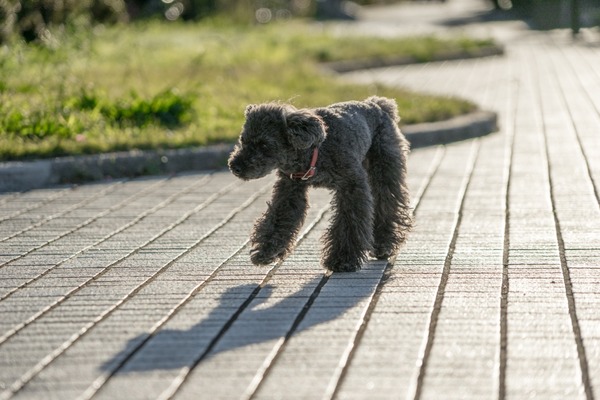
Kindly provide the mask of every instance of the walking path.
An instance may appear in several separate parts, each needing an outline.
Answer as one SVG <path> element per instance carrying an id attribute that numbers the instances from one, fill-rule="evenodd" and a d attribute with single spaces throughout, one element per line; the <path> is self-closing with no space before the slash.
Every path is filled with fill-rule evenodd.
<path id="1" fill-rule="evenodd" d="M 269 198 L 273 177 L 242 184 L 226 172 L 187 174 L 39 190 L 0 195 L 0 399 L 331 399 L 506 399 L 600 399 L 600 62 L 600 48 L 571 42 L 567 32 L 539 33 L 513 31 L 504 57 L 384 69 L 352 74 L 352 79 L 378 82 L 467 97 L 499 113 L 500 132 L 479 139 L 412 151 L 408 176 L 418 225 L 393 264 L 373 261 L 359 273 L 326 275 L 319 265 L 319 238 L 328 224 L 328 192 L 311 191 L 312 207 L 295 251 L 284 263 L 257 269 L 249 263 L 248 232 Z"/>

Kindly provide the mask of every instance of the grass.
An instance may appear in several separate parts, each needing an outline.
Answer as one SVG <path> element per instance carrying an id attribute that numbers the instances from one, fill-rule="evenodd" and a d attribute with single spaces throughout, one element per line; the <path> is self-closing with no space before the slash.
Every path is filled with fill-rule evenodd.
<path id="1" fill-rule="evenodd" d="M 384 38 L 375 40 L 371 37 L 359 36 L 344 40 L 340 43 L 338 38 L 331 36 L 326 36 L 317 41 L 306 43 L 304 47 L 310 56 L 322 62 L 370 59 L 375 58 L 379 59 L 394 58 L 401 56 L 409 56 L 419 62 L 427 62 L 433 60 L 435 55 L 443 52 L 462 51 L 470 53 L 482 48 L 496 45 L 492 40 L 484 39 L 474 39 L 466 37 L 458 37 L 446 40 L 441 39 L 435 36 L 426 36 L 407 38 L 386 39 Z"/>
<path id="2" fill-rule="evenodd" d="M 429 96 L 392 88 L 348 84 L 321 73 L 319 62 L 360 58 L 419 54 L 424 59 L 440 49 L 488 46 L 488 42 L 462 39 L 444 40 L 429 37 L 398 40 L 381 40 L 335 37 L 301 22 L 255 27 L 228 26 L 214 21 L 200 25 L 182 24 L 148 23 L 97 29 L 76 35 L 64 33 L 54 48 L 17 44 L 0 48 L 0 152 L 0 160 L 9 160 L 104 152 L 131 149 L 176 148 L 234 141 L 243 122 L 243 110 L 247 104 L 276 100 L 289 101 L 299 107 L 314 107 L 376 94 L 396 98 L 404 124 L 445 119 L 472 110 L 475 106 L 469 102 L 450 98 Z"/>

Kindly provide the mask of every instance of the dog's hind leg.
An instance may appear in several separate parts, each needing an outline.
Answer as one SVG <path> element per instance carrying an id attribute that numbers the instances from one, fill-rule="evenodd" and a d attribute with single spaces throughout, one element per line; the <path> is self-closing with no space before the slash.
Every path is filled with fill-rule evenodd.
<path id="1" fill-rule="evenodd" d="M 404 242 L 412 224 L 412 213 L 410 209 L 409 193 L 406 183 L 406 164 L 409 144 L 399 131 L 395 123 L 390 119 L 385 119 L 373 138 L 372 145 L 367 155 L 369 181 L 374 200 L 374 228 L 373 256 L 379 259 L 385 259 L 397 253 L 399 247 Z"/>
<path id="2" fill-rule="evenodd" d="M 348 172 L 337 182 L 332 201 L 333 216 L 331 224 L 324 236 L 323 264 L 326 268 L 335 272 L 351 272 L 359 270 L 367 259 L 368 252 L 372 250 L 373 210 L 373 199 L 369 188 L 367 172 L 359 165 L 342 169 Z"/>
<path id="3" fill-rule="evenodd" d="M 308 186 L 303 183 L 291 180 L 281 173 L 278 180 L 274 186 L 272 198 L 267 210 L 256 222 L 251 237 L 252 248 L 251 253 L 251 261 L 257 265 L 267 265 L 288 255 L 293 249 L 295 239 L 305 219 L 308 206 Z"/>

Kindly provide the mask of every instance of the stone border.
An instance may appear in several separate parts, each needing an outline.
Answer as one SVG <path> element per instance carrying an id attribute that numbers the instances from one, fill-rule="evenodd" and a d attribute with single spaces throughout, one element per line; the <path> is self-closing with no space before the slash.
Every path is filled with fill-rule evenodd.
<path id="1" fill-rule="evenodd" d="M 133 177 L 146 175 L 169 174 L 191 170 L 206 170 L 223 168 L 234 145 L 227 145 L 223 144 L 197 148 L 170 150 L 132 151 L 111 153 L 96 155 L 60 157 L 46 160 L 30 161 L 22 161 L 0 163 L 0 192 L 26 190 L 55 184 L 78 183 L 115 178 Z"/>
<path id="2" fill-rule="evenodd" d="M 411 144 L 411 148 L 416 148 L 449 143 L 479 137 L 497 131 L 497 113 L 489 111 L 476 111 L 472 113 L 455 117 L 448 120 L 436 122 L 410 125 L 405 126 L 401 129 Z"/>
<path id="3" fill-rule="evenodd" d="M 224 167 L 233 145 L 224 144 L 204 147 L 175 150 L 141 151 L 120 152 L 97 155 L 70 157 L 61 157 L 47 160 L 0 163 L 0 192 L 19 191 L 42 187 L 50 185 L 69 183 L 79 183 L 99 180 L 161 174 L 171 174 L 184 171 L 219 169 Z M 473 113 L 438 122 L 409 125 L 402 128 L 413 148 L 442 144 L 485 135 L 496 130 L 497 115 L 492 112 L 478 111 Z"/>

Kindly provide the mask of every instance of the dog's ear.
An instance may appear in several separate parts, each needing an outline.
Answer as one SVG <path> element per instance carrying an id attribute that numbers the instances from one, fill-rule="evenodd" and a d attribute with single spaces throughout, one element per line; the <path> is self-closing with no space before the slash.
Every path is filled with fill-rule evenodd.
<path id="1" fill-rule="evenodd" d="M 321 117 L 308 110 L 295 110 L 285 115 L 285 119 L 290 142 L 296 149 L 306 149 L 312 146 L 317 146 L 323 142 L 325 138 L 325 124 Z"/>
<path id="2" fill-rule="evenodd" d="M 245 117 L 248 117 L 249 113 L 257 106 L 254 104 L 250 104 L 246 106 L 245 113 Z"/>
<path id="3" fill-rule="evenodd" d="M 263 104 L 250 104 L 246 106 L 245 113 L 245 117 L 247 121 L 252 121 L 255 125 L 274 124 L 280 125 L 285 122 L 284 112 L 284 108 L 280 104 L 274 103 L 265 103 Z"/>

